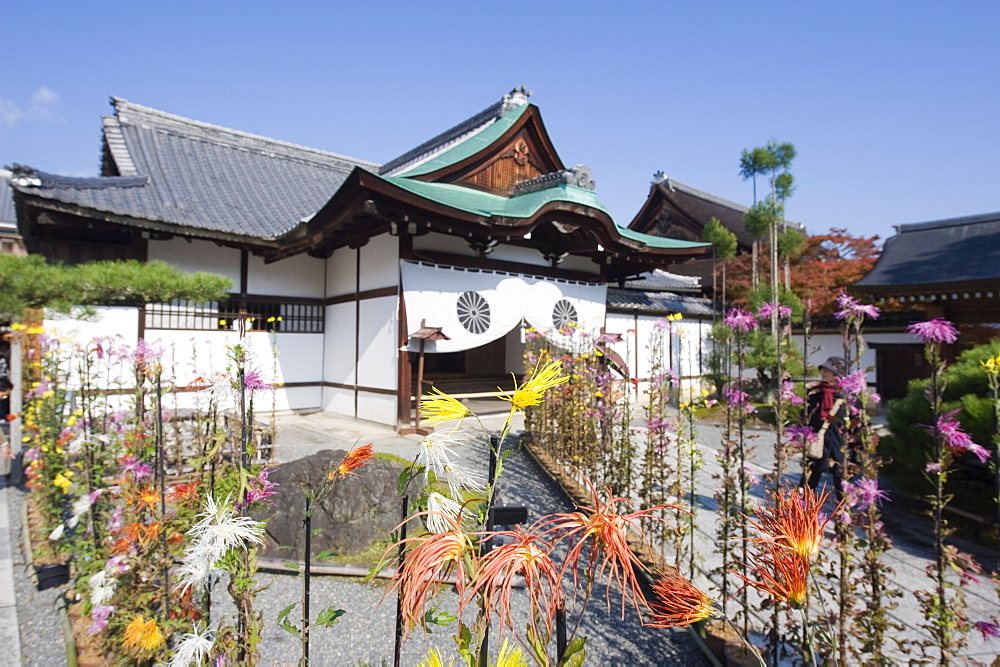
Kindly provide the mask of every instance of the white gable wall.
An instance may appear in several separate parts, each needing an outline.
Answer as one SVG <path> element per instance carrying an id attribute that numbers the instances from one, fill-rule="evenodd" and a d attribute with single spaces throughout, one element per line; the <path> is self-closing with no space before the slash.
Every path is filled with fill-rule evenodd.
<path id="1" fill-rule="evenodd" d="M 306 254 L 295 255 L 267 265 L 263 259 L 251 254 L 248 259 L 248 283 L 247 290 L 249 294 L 290 296 L 295 297 L 320 298 L 324 297 L 324 285 L 326 262 L 322 259 L 311 257 Z"/>
<path id="2" fill-rule="evenodd" d="M 149 241 L 147 255 L 149 261 L 158 260 L 163 261 L 187 272 L 205 271 L 222 275 L 228 277 L 233 283 L 233 291 L 238 291 L 240 283 L 240 250 L 221 246 L 210 241 L 198 240 L 186 241 L 178 236 L 164 241 Z"/>

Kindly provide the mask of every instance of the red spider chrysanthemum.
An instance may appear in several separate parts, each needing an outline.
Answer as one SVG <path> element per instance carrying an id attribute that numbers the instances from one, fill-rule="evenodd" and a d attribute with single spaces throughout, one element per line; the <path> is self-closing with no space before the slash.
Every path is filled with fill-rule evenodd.
<path id="1" fill-rule="evenodd" d="M 435 595 L 450 576 L 454 574 L 456 589 L 461 599 L 465 599 L 465 591 L 477 560 L 473 543 L 469 535 L 462 531 L 459 519 L 442 514 L 440 518 L 452 526 L 451 530 L 438 533 L 425 533 L 419 536 L 404 539 L 391 546 L 382 557 L 385 561 L 402 545 L 408 547 L 402 566 L 393 577 L 392 588 L 400 589 L 400 600 L 405 628 L 412 629 L 421 620 L 427 601 Z M 411 517 L 408 521 L 430 513 L 421 512 Z"/>
<path id="2" fill-rule="evenodd" d="M 481 534 L 482 539 L 487 540 L 500 536 L 512 539 L 512 542 L 495 548 L 482 557 L 467 595 L 468 600 L 481 593 L 488 607 L 496 609 L 502 624 L 516 633 L 510 610 L 511 594 L 516 576 L 521 575 L 528 593 L 531 612 L 531 625 L 537 629 L 538 620 L 543 623 L 546 632 L 550 632 L 556 610 L 562 605 L 561 574 L 559 569 L 550 557 L 551 545 L 542 537 L 525 532 L 519 527 L 512 531 L 500 531 Z"/>
<path id="3" fill-rule="evenodd" d="M 351 474 L 357 474 L 352 471 L 365 465 L 370 462 L 374 455 L 372 442 L 355 448 L 346 454 L 337 467 L 332 470 L 328 473 L 328 479 L 331 480 Z"/>
<path id="4" fill-rule="evenodd" d="M 635 555 L 629 545 L 628 536 L 630 529 L 641 542 L 647 542 L 639 521 L 644 517 L 658 518 L 653 513 L 662 509 L 677 509 L 669 505 L 660 505 L 623 514 L 616 512 L 620 503 L 630 508 L 632 503 L 625 498 L 612 496 L 610 489 L 605 489 L 608 498 L 602 503 L 596 489 L 590 481 L 586 480 L 594 501 L 594 507 L 580 507 L 574 512 L 555 514 L 539 524 L 538 529 L 544 529 L 544 536 L 553 535 L 553 545 L 565 540 L 574 540 L 561 569 L 561 574 L 568 570 L 573 573 L 574 588 L 578 588 L 578 568 L 585 544 L 591 545 L 587 562 L 587 567 L 593 577 L 614 580 L 622 589 L 621 614 L 624 619 L 626 602 L 630 601 L 638 612 L 646 603 L 635 572 L 647 569 Z M 610 606 L 610 586 L 605 597 Z"/>
<path id="5" fill-rule="evenodd" d="M 649 603 L 651 614 L 651 622 L 646 624 L 648 627 L 663 628 L 688 625 L 703 620 L 722 617 L 722 611 L 715 602 L 685 578 L 675 568 L 661 572 L 653 585 L 654 598 Z"/>
<path id="6" fill-rule="evenodd" d="M 786 548 L 808 560 L 814 557 L 819 551 L 825 528 L 830 515 L 824 516 L 821 511 L 823 505 L 829 496 L 828 492 L 817 495 L 811 488 L 785 489 L 774 496 L 770 504 L 758 506 L 755 511 L 757 521 L 748 520 L 748 524 L 763 534 L 756 541 L 771 541 Z"/>
<path id="7" fill-rule="evenodd" d="M 734 572 L 740 578 L 749 585 L 772 597 L 777 601 L 787 602 L 793 609 L 803 609 L 807 601 L 808 579 L 810 566 L 808 559 L 784 546 L 772 541 L 767 541 L 756 544 L 757 553 L 751 556 L 751 561 L 748 565 L 753 578 Z"/>
<path id="8" fill-rule="evenodd" d="M 136 501 L 140 509 L 143 508 L 153 509 L 159 504 L 160 498 L 159 493 L 152 487 L 144 487 L 137 495 Z"/>

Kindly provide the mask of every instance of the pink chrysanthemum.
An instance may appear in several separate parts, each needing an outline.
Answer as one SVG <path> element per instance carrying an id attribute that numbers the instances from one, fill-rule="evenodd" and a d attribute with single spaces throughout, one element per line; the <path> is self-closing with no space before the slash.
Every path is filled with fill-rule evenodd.
<path id="1" fill-rule="evenodd" d="M 874 305 L 868 304 L 862 304 L 855 298 L 847 294 L 844 289 L 837 298 L 837 302 L 841 310 L 835 313 L 836 317 L 841 320 L 853 318 L 860 318 L 877 319 L 880 314 L 880 309 Z"/>
<path id="2" fill-rule="evenodd" d="M 790 307 L 779 304 L 765 302 L 759 307 L 757 314 L 758 317 L 763 320 L 769 320 L 776 312 L 780 319 L 785 319 L 791 316 L 792 312 Z"/>
<path id="3" fill-rule="evenodd" d="M 984 621 L 975 622 L 975 628 L 980 631 L 984 640 L 990 640 L 1000 638 L 1000 627 L 995 623 Z"/>
<path id="4" fill-rule="evenodd" d="M 958 331 L 952 323 L 946 320 L 938 318 L 923 322 L 912 323 L 908 328 L 909 333 L 921 339 L 924 344 L 940 344 L 945 343 L 950 344 L 956 342 L 958 335 Z"/>
<path id="5" fill-rule="evenodd" d="M 938 416 L 937 427 L 943 438 L 945 445 L 955 454 L 970 453 L 976 456 L 984 464 L 990 457 L 990 452 L 973 441 L 970 435 L 962 430 L 959 422 L 953 418 L 957 411 L 953 411 Z"/>
<path id="6" fill-rule="evenodd" d="M 724 324 L 732 330 L 746 333 L 759 327 L 756 319 L 753 314 L 739 308 L 732 308 L 726 315 L 724 319 Z"/>

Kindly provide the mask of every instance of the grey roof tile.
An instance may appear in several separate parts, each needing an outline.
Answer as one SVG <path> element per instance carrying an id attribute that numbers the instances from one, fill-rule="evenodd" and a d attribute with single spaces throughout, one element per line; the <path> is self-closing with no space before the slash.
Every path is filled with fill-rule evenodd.
<path id="1" fill-rule="evenodd" d="M 654 292 L 608 287 L 607 306 L 609 310 L 617 310 L 634 311 L 653 314 L 681 313 L 688 316 L 712 316 L 714 312 L 712 306 L 711 300 L 702 298 L 676 294 L 668 292 Z"/>
<path id="2" fill-rule="evenodd" d="M 196 121 L 112 97 L 116 115 L 104 119 L 105 143 L 120 176 L 77 180 L 38 173 L 42 184 L 17 188 L 27 194 L 127 217 L 262 239 L 272 239 L 289 230 L 323 206 L 356 166 L 377 170 L 377 164 Z"/>
<path id="3" fill-rule="evenodd" d="M 13 193 L 11 189 L 9 179 L 11 172 L 4 170 L 0 170 L 0 226 L 7 228 L 16 228 L 16 217 L 13 199 Z"/>
<path id="4" fill-rule="evenodd" d="M 700 277 L 695 277 L 670 273 L 657 268 L 656 270 L 641 274 L 639 279 L 626 281 L 626 287 L 630 289 L 657 291 L 670 291 L 701 292 Z"/>
<path id="5" fill-rule="evenodd" d="M 854 285 L 858 288 L 878 292 L 890 291 L 894 288 L 904 291 L 927 287 L 940 287 L 946 289 L 949 284 L 996 284 L 1000 277 L 1000 212 L 898 226 L 896 235 L 886 240 L 881 256 L 871 271 Z"/>

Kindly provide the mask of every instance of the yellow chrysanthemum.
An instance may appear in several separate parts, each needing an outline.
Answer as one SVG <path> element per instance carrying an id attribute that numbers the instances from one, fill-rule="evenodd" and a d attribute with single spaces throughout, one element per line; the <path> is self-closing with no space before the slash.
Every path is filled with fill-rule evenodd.
<path id="1" fill-rule="evenodd" d="M 545 391 L 565 382 L 570 378 L 560 375 L 562 368 L 560 362 L 554 361 L 541 368 L 536 368 L 532 376 L 518 387 L 515 380 L 515 390 L 509 393 L 501 390 L 497 397 L 511 402 L 513 409 L 522 410 L 526 407 L 540 404 Z"/>
<path id="2" fill-rule="evenodd" d="M 461 419 L 471 414 L 470 409 L 455 398 L 433 387 L 431 393 L 420 396 L 420 412 L 422 419 L 422 423 L 437 423 L 457 419 Z"/>
<path id="3" fill-rule="evenodd" d="M 147 621 L 141 616 L 137 616 L 126 628 L 124 634 L 123 649 L 137 649 L 141 651 L 152 651 L 162 646 L 165 640 L 154 619 Z"/>
<path id="4" fill-rule="evenodd" d="M 445 667 L 442 656 L 438 650 L 432 647 L 428 652 L 427 656 L 419 662 L 417 667 Z M 448 664 L 449 667 L 454 664 L 453 658 Z"/>
<path id="5" fill-rule="evenodd" d="M 67 493 L 67 489 L 71 486 L 72 483 L 70 479 L 69 479 L 61 473 L 58 473 L 53 479 L 52 484 L 60 489 L 63 493 Z"/>
<path id="6" fill-rule="evenodd" d="M 511 643 L 505 638 L 498 657 L 497 667 L 527 667 L 531 664 L 528 657 L 520 646 Z"/>

